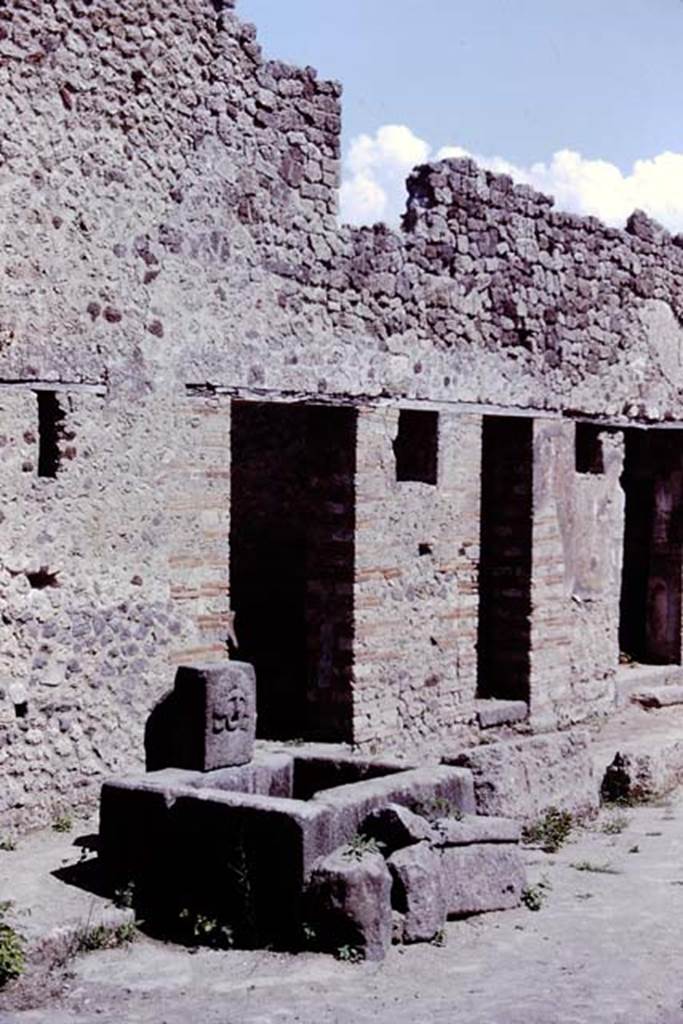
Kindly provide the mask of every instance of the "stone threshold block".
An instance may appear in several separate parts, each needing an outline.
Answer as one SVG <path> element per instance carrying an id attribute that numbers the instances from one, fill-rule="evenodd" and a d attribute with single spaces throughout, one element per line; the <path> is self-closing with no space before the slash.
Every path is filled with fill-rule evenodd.
<path id="1" fill-rule="evenodd" d="M 528 704 L 523 701 L 515 701 L 487 699 L 475 701 L 475 708 L 478 723 L 481 729 L 486 729 L 504 725 L 513 725 L 527 720 L 529 712 Z"/>
<path id="2" fill-rule="evenodd" d="M 683 685 L 665 685 L 639 690 L 632 694 L 631 701 L 642 705 L 643 707 L 652 709 L 663 708 L 675 705 L 683 704 Z"/>

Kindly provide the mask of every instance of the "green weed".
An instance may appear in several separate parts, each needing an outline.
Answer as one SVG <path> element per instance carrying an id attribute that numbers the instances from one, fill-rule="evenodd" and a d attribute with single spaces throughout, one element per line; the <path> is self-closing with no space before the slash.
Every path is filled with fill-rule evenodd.
<path id="1" fill-rule="evenodd" d="M 548 897 L 549 893 L 552 888 L 550 881 L 544 876 L 537 884 L 529 886 L 522 891 L 522 903 L 530 910 L 535 912 L 540 910 Z"/>
<path id="2" fill-rule="evenodd" d="M 608 835 L 614 835 L 622 833 L 626 829 L 630 823 L 629 817 L 625 814 L 615 813 L 610 816 L 600 827 L 601 832 Z"/>
<path id="3" fill-rule="evenodd" d="M 601 874 L 617 875 L 622 872 L 612 867 L 608 862 L 602 863 L 596 863 L 588 861 L 582 861 L 569 864 L 573 869 L 578 871 Z"/>
<path id="4" fill-rule="evenodd" d="M 71 831 L 73 827 L 73 820 L 70 814 L 66 813 L 62 813 L 55 817 L 52 823 L 52 830 L 57 833 L 67 833 Z"/>
<path id="5" fill-rule="evenodd" d="M 539 847 L 546 852 L 554 853 L 566 842 L 572 830 L 574 823 L 571 813 L 562 811 L 555 807 L 550 807 L 543 816 L 533 823 L 524 827 L 522 831 L 522 840 L 525 844 Z"/>
<path id="6" fill-rule="evenodd" d="M 451 818 L 457 820 L 461 820 L 463 815 L 460 809 L 454 802 L 447 798 L 443 797 L 436 797 L 423 801 L 414 802 L 410 809 L 416 814 L 430 821 L 435 821 L 444 818 Z"/>
<path id="7" fill-rule="evenodd" d="M 179 916 L 184 925 L 192 944 L 205 945 L 215 949 L 231 949 L 234 944 L 233 930 L 226 924 L 222 923 L 217 919 L 200 913 L 183 909 Z"/>
<path id="8" fill-rule="evenodd" d="M 86 925 L 77 930 L 70 945 L 70 954 L 74 955 L 101 950 L 112 949 L 129 944 L 134 941 L 137 935 L 136 925 L 132 922 L 127 922 L 117 926 L 97 925 Z"/>
<path id="9" fill-rule="evenodd" d="M 346 944 L 338 948 L 336 952 L 336 959 L 342 962 L 354 964 L 361 963 L 364 959 L 363 952 L 356 947 Z"/>
<path id="10" fill-rule="evenodd" d="M 4 987 L 7 983 L 21 976 L 25 968 L 25 953 L 22 939 L 12 927 L 5 922 L 5 915 L 12 905 L 10 900 L 0 903 L 0 988 Z"/>
<path id="11" fill-rule="evenodd" d="M 383 844 L 375 839 L 362 833 L 357 833 L 349 842 L 343 851 L 343 855 L 346 859 L 361 860 L 368 854 L 382 854 Z"/>

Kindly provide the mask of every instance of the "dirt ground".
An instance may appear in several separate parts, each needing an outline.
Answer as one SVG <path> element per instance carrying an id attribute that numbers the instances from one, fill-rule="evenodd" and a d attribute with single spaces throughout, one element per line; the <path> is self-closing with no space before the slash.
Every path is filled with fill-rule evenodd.
<path id="1" fill-rule="evenodd" d="M 604 812 L 590 828 L 576 830 L 557 854 L 528 850 L 530 886 L 543 882 L 540 911 L 520 910 L 449 923 L 444 946 L 395 947 L 384 963 L 354 965 L 316 954 L 289 956 L 264 952 L 194 952 L 141 937 L 130 946 L 73 957 L 47 974 L 40 972 L 0 995 L 1 1024 L 304 1024 L 455 1024 L 683 1024 L 683 813 L 683 793 L 668 801 L 621 811 Z"/>

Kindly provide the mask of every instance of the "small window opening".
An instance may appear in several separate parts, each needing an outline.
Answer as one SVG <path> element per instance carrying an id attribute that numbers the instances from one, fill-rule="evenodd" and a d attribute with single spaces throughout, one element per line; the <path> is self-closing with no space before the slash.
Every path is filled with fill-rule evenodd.
<path id="1" fill-rule="evenodd" d="M 418 552 L 420 556 L 432 555 L 433 551 L 433 546 L 429 543 L 420 543 L 418 547 Z"/>
<path id="2" fill-rule="evenodd" d="M 56 572 L 50 572 L 46 567 L 42 567 L 38 570 L 33 572 L 26 572 L 25 574 L 32 588 L 37 589 L 55 588 L 59 586 Z"/>
<path id="3" fill-rule="evenodd" d="M 396 462 L 396 481 L 416 481 L 433 485 L 437 484 L 438 458 L 438 413 L 430 411 L 416 410 L 399 410 L 398 433 L 393 445 Z"/>
<path id="4" fill-rule="evenodd" d="M 28 705 L 26 701 L 23 701 L 14 705 L 15 715 L 16 718 L 23 718 L 27 717 L 28 713 Z"/>
<path id="5" fill-rule="evenodd" d="M 38 477 L 55 478 L 60 467 L 61 455 L 59 443 L 62 433 L 65 415 L 54 391 L 37 391 L 39 436 Z"/>
<path id="6" fill-rule="evenodd" d="M 575 437 L 575 469 L 577 473 L 582 474 L 600 475 L 604 473 L 604 463 L 602 441 L 600 435 L 603 429 L 595 424 L 583 423 L 577 423 Z"/>

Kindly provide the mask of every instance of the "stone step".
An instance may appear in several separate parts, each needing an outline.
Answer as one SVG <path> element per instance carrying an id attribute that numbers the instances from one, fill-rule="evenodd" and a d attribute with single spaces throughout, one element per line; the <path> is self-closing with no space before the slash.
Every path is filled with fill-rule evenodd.
<path id="1" fill-rule="evenodd" d="M 635 663 L 631 665 L 620 666 L 616 673 L 615 684 L 615 695 L 617 707 L 622 707 L 628 704 L 632 699 L 634 694 L 654 688 L 673 686 L 683 686 L 683 666 L 677 665 L 644 665 Z"/>
<path id="2" fill-rule="evenodd" d="M 683 704 L 671 704 L 655 714 L 638 703 L 632 702 L 602 725 L 594 739 L 592 752 L 597 784 L 601 785 L 607 774 L 610 778 L 611 796 L 628 800 L 647 800 L 669 791 L 683 782 Z"/>
<path id="3" fill-rule="evenodd" d="M 631 700 L 647 708 L 662 708 L 683 703 L 683 685 L 679 684 L 672 684 L 639 690 L 632 694 Z"/>
<path id="4" fill-rule="evenodd" d="M 492 699 L 485 699 L 474 702 L 479 726 L 483 729 L 491 728 L 503 725 L 510 725 L 525 721 L 528 717 L 528 704 L 523 701 L 519 701 Z"/>

